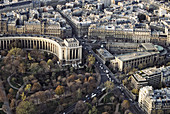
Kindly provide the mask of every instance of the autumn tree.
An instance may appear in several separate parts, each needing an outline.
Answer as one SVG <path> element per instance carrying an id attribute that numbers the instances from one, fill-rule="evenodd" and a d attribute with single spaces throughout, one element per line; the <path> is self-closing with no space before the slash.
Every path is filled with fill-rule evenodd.
<path id="1" fill-rule="evenodd" d="M 139 94 L 139 90 L 134 88 L 133 90 L 132 88 L 132 93 L 136 94 L 137 96 Z"/>
<path id="2" fill-rule="evenodd" d="M 107 92 L 113 89 L 114 87 L 114 83 L 110 81 L 106 81 L 104 84 L 104 85 L 106 88 L 106 90 Z"/>
<path id="3" fill-rule="evenodd" d="M 130 104 L 128 100 L 124 100 L 121 105 L 123 109 L 128 109 L 130 106 Z"/>
<path id="4" fill-rule="evenodd" d="M 97 108 L 94 106 L 93 106 L 91 110 L 89 110 L 88 114 L 97 114 L 98 112 Z"/>
<path id="5" fill-rule="evenodd" d="M 95 61 L 95 57 L 93 55 L 89 55 L 87 59 L 88 64 L 89 66 L 94 65 Z"/>
<path id="6" fill-rule="evenodd" d="M 92 101 L 93 106 L 94 105 L 97 105 L 97 100 L 98 102 L 97 97 L 94 97 Z"/>
<path id="7" fill-rule="evenodd" d="M 111 107 L 107 105 L 105 106 L 104 107 L 105 111 L 108 112 L 111 110 Z"/>
<path id="8" fill-rule="evenodd" d="M 82 92 L 80 88 L 77 90 L 77 97 L 79 100 L 82 96 Z"/>
<path id="9" fill-rule="evenodd" d="M 86 104 L 81 100 L 79 101 L 78 101 L 76 105 L 74 110 L 75 114 L 87 114 L 88 108 Z"/>
<path id="10" fill-rule="evenodd" d="M 19 64 L 18 71 L 21 73 L 25 73 L 26 71 L 26 67 L 25 62 L 24 64 L 23 62 Z"/>
<path id="11" fill-rule="evenodd" d="M 33 74 L 37 74 L 40 68 L 39 63 L 32 63 L 30 67 L 31 72 L 33 72 Z"/>
<path id="12" fill-rule="evenodd" d="M 50 68 L 54 66 L 54 64 L 52 60 L 50 58 L 47 62 L 47 66 L 48 64 Z"/>
<path id="13" fill-rule="evenodd" d="M 34 91 L 37 91 L 41 89 L 41 86 L 39 82 L 35 82 L 37 83 L 34 83 L 32 89 L 30 90 Z"/>
<path id="14" fill-rule="evenodd" d="M 141 71 L 144 67 L 142 64 L 139 64 L 138 67 Z"/>
<path id="15" fill-rule="evenodd" d="M 64 87 L 59 85 L 58 85 L 55 90 L 55 93 L 58 95 L 60 95 L 64 93 Z"/>
<path id="16" fill-rule="evenodd" d="M 16 106 L 15 105 L 16 100 L 14 99 L 12 99 L 10 104 L 10 108 L 12 109 Z"/>
<path id="17" fill-rule="evenodd" d="M 36 109 L 33 103 L 28 101 L 23 101 L 17 106 L 16 111 L 16 113 L 19 114 L 36 114 Z"/>

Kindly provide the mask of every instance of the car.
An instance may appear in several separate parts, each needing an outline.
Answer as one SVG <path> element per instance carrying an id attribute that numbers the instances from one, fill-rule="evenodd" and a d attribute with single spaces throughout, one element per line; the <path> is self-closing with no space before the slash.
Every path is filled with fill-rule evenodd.
<path id="1" fill-rule="evenodd" d="M 107 71 L 106 69 L 106 73 L 109 73 L 108 69 Z"/>
<path id="2" fill-rule="evenodd" d="M 130 99 L 128 99 L 132 102 L 134 100 Z"/>
<path id="3" fill-rule="evenodd" d="M 89 95 L 84 96 L 87 98 Z"/>
<path id="4" fill-rule="evenodd" d="M 99 87 L 98 85 L 97 89 L 101 88 Z"/>
<path id="5" fill-rule="evenodd" d="M 109 79 L 109 74 L 107 74 L 106 75 Z"/>
<path id="6" fill-rule="evenodd" d="M 103 87 L 101 91 L 104 92 L 102 91 L 106 90 L 106 87 L 104 87 L 104 89 Z"/>
<path id="7" fill-rule="evenodd" d="M 97 94 L 92 94 L 91 98 L 95 97 L 96 95 Z"/>

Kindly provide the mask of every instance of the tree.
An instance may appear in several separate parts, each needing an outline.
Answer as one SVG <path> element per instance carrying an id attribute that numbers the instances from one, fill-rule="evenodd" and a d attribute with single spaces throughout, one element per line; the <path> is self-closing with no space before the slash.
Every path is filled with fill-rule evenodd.
<path id="1" fill-rule="evenodd" d="M 88 110 L 88 108 L 86 104 L 81 100 L 79 101 L 78 101 L 75 107 L 74 112 L 77 114 L 86 114 Z"/>
<path id="2" fill-rule="evenodd" d="M 88 65 L 90 66 L 94 65 L 95 61 L 95 57 L 93 55 L 89 55 L 87 59 Z"/>
<path id="3" fill-rule="evenodd" d="M 25 91 L 30 91 L 31 87 L 31 84 L 27 84 L 25 88 Z"/>
<path id="4" fill-rule="evenodd" d="M 58 95 L 60 95 L 64 93 L 64 87 L 59 85 L 58 85 L 55 90 L 55 93 Z"/>
<path id="5" fill-rule="evenodd" d="M 23 101 L 17 106 L 16 111 L 16 113 L 19 114 L 36 114 L 36 109 L 33 103 L 28 101 Z"/>
<path id="6" fill-rule="evenodd" d="M 108 112 L 111 110 L 111 107 L 106 105 L 107 106 L 104 106 L 105 111 Z"/>
<path id="7" fill-rule="evenodd" d="M 73 73 L 74 69 L 74 67 L 70 67 L 70 72 Z"/>
<path id="8" fill-rule="evenodd" d="M 94 105 L 97 104 L 97 100 L 98 102 L 97 97 L 94 97 L 92 101 L 93 106 Z"/>
<path id="9" fill-rule="evenodd" d="M 14 99 L 12 99 L 10 104 L 10 108 L 12 108 L 12 110 L 15 106 L 15 104 L 16 100 Z"/>
<path id="10" fill-rule="evenodd" d="M 8 53 L 4 50 L 1 50 L 1 56 L 6 56 L 7 54 Z"/>
<path id="11" fill-rule="evenodd" d="M 50 67 L 50 68 L 54 66 L 54 64 L 52 60 L 50 58 L 47 62 L 47 65 L 51 66 Z"/>
<path id="12" fill-rule="evenodd" d="M 111 96 L 110 99 L 111 103 L 112 101 L 112 104 L 115 99 L 115 97 L 113 96 Z"/>
<path id="13" fill-rule="evenodd" d="M 114 83 L 110 81 L 106 81 L 104 84 L 104 85 L 106 88 L 106 90 L 107 92 L 113 89 L 114 87 Z"/>
<path id="14" fill-rule="evenodd" d="M 132 91 L 132 93 L 133 93 L 137 95 L 139 94 L 139 90 L 134 88 Z"/>
<path id="15" fill-rule="evenodd" d="M 122 81 L 123 85 L 126 85 L 128 82 L 127 78 L 126 78 Z"/>
<path id="16" fill-rule="evenodd" d="M 26 68 L 24 63 L 20 63 L 19 66 L 18 71 L 21 73 L 25 73 L 26 72 Z"/>
<path id="17" fill-rule="evenodd" d="M 102 112 L 102 114 L 110 114 L 107 112 Z"/>
<path id="18" fill-rule="evenodd" d="M 166 66 L 170 66 L 170 62 L 169 61 L 166 65 Z"/>
<path id="19" fill-rule="evenodd" d="M 31 72 L 33 72 L 33 74 L 37 74 L 40 68 L 39 63 L 32 63 L 30 67 Z"/>
<path id="20" fill-rule="evenodd" d="M 19 55 L 20 55 L 20 54 L 23 50 L 19 48 L 13 48 L 8 52 L 7 56 L 11 55 L 9 56 L 15 56 L 15 57 Z"/>
<path id="21" fill-rule="evenodd" d="M 98 111 L 96 107 L 94 105 L 91 110 L 89 110 L 88 114 L 97 114 Z"/>
<path id="22" fill-rule="evenodd" d="M 124 70 L 125 74 L 126 74 L 130 71 L 131 67 L 129 66 L 127 67 L 125 67 Z"/>
<path id="23" fill-rule="evenodd" d="M 164 111 L 160 109 L 158 111 L 157 109 L 157 114 L 164 114 Z"/>
<path id="24" fill-rule="evenodd" d="M 139 64 L 138 67 L 141 71 L 144 67 L 142 64 Z"/>
<path id="25" fill-rule="evenodd" d="M 121 105 L 123 109 L 128 109 L 130 106 L 130 104 L 128 100 L 124 100 Z"/>
<path id="26" fill-rule="evenodd" d="M 82 92 L 80 88 L 77 90 L 77 97 L 79 100 L 82 96 Z"/>
<path id="27" fill-rule="evenodd" d="M 12 95 L 14 91 L 11 87 L 9 90 L 10 95 L 11 93 Z"/>
<path id="28" fill-rule="evenodd" d="M 32 89 L 30 90 L 34 91 L 37 91 L 41 89 L 41 86 L 39 82 L 35 82 L 37 83 L 34 83 Z"/>

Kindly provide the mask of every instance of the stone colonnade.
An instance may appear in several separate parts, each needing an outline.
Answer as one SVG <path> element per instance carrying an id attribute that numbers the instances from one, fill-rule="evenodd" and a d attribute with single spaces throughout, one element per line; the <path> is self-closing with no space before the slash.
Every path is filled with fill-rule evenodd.
<path id="1" fill-rule="evenodd" d="M 19 48 L 26 49 L 31 49 L 35 48 L 39 50 L 48 51 L 46 52 L 52 53 L 58 57 L 60 62 L 65 60 L 66 65 L 67 64 L 70 64 L 76 61 L 77 62 L 81 62 L 82 58 L 82 46 L 72 47 L 68 47 L 62 44 L 62 42 L 60 41 L 47 38 L 37 37 L 1 37 L 0 40 L 0 50 L 9 49 L 14 45 Z"/>

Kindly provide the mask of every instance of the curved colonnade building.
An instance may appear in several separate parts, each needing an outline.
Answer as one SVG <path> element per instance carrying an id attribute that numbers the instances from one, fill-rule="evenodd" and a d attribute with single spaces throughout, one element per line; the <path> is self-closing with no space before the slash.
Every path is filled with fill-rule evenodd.
<path id="1" fill-rule="evenodd" d="M 79 43 L 79 41 L 75 38 L 70 38 L 62 40 L 62 39 L 55 37 L 40 36 L 36 35 L 38 36 L 1 36 L 0 39 L 0 46 L 1 50 L 8 49 L 9 49 L 11 44 L 15 42 L 17 42 L 17 47 L 28 50 L 32 49 L 35 47 L 39 50 L 41 51 L 45 51 L 53 54 L 57 56 L 61 64 L 62 63 L 64 65 L 76 64 L 80 64 L 82 60 L 82 47 Z"/>

